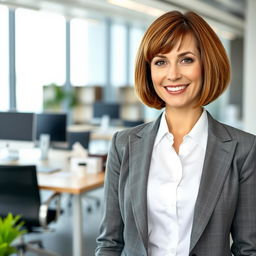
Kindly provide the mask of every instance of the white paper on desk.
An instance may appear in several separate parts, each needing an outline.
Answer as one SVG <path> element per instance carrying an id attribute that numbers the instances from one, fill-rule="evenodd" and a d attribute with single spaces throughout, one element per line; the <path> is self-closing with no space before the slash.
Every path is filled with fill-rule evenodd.
<path id="1" fill-rule="evenodd" d="M 72 157 L 81 158 L 87 158 L 88 156 L 88 151 L 78 142 L 76 142 L 72 147 Z"/>
<path id="2" fill-rule="evenodd" d="M 71 160 L 71 171 L 75 172 L 76 174 L 80 176 L 84 176 L 87 173 L 98 173 L 102 171 L 102 159 L 99 157 L 94 157 L 80 158 L 76 158 L 72 157 Z"/>
<path id="3" fill-rule="evenodd" d="M 102 171 L 103 163 L 102 164 L 102 159 L 99 157 L 89 157 L 86 159 L 87 165 L 87 173 L 98 173 Z"/>
<path id="4" fill-rule="evenodd" d="M 86 174 L 87 168 L 87 158 L 83 157 L 82 158 L 80 157 L 72 157 L 71 160 L 70 167 L 71 165 L 71 170 L 72 172 L 77 174 L 79 176 L 84 176 Z"/>
<path id="5" fill-rule="evenodd" d="M 60 177 L 65 178 L 74 176 L 72 172 L 57 172 L 59 173 L 55 173 L 54 176 L 55 177 Z"/>

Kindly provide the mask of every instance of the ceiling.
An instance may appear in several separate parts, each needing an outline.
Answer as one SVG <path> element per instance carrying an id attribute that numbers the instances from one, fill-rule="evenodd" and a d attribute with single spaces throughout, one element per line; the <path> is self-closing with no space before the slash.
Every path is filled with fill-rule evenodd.
<path id="1" fill-rule="evenodd" d="M 198 4 L 205 4 L 205 6 L 210 5 L 208 6 L 214 7 L 218 9 L 228 13 L 238 18 L 244 19 L 245 15 L 246 5 L 246 0 L 199 0 L 196 2 L 200 2 Z M 170 3 L 174 3 L 183 7 L 190 4 L 188 3 L 191 1 L 183 0 L 179 1 L 169 0 L 157 0 L 160 2 Z M 194 3 L 197 4 L 194 0 L 193 2 L 192 0 L 194 6 Z"/>
<path id="2" fill-rule="evenodd" d="M 184 10 L 192 10 L 197 12 L 206 18 L 209 22 L 218 27 L 224 27 L 239 36 L 243 36 L 244 32 L 244 27 L 246 16 L 246 0 L 156 0 L 160 3 L 173 4 L 178 7 L 182 8 Z"/>
<path id="3" fill-rule="evenodd" d="M 227 12 L 239 18 L 245 19 L 246 1 L 247 0 L 201 0 L 201 1 L 206 3 L 217 8 Z"/>
<path id="4" fill-rule="evenodd" d="M 176 9 L 181 11 L 192 10 L 197 12 L 203 16 L 214 26 L 222 28 L 239 36 L 242 36 L 244 32 L 244 22 L 245 18 L 246 2 L 245 0 L 135 0 L 59 0 L 0 0 L 0 3 L 6 4 L 13 7 L 19 6 L 28 8 L 53 10 L 59 12 L 60 12 L 68 17 L 97 15 L 101 17 L 105 15 L 115 17 L 124 18 L 135 21 L 142 21 L 148 23 L 155 19 L 158 14 L 157 10 L 163 13 L 169 10 Z M 120 6 L 126 2 L 132 2 L 135 8 L 129 8 L 122 6 Z M 152 14 L 156 11 L 156 15 Z"/>

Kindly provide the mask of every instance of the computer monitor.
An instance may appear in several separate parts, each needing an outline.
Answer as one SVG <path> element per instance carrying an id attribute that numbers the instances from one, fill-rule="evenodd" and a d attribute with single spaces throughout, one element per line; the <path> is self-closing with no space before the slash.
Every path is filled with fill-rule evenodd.
<path id="1" fill-rule="evenodd" d="M 89 149 L 90 137 L 91 132 L 89 131 L 80 131 L 82 132 L 69 131 L 67 135 L 68 147 L 69 150 L 71 150 L 73 146 L 76 142 L 79 142 L 83 148 L 88 150 Z"/>
<path id="2" fill-rule="evenodd" d="M 93 105 L 93 117 L 96 118 L 101 118 L 105 115 L 109 116 L 110 119 L 119 119 L 120 117 L 120 104 L 118 103 L 100 102 L 95 102 Z"/>
<path id="3" fill-rule="evenodd" d="M 53 142 L 65 142 L 66 140 L 67 126 L 67 114 L 65 113 L 48 113 L 44 112 L 42 113 L 37 113 L 36 116 L 36 140 L 39 141 L 41 133 L 42 134 L 48 134 L 50 137 L 50 141 Z"/>
<path id="4" fill-rule="evenodd" d="M 120 120 L 120 105 L 119 103 L 101 102 L 95 102 L 93 105 L 93 121 L 96 123 L 101 123 L 102 126 L 105 126 L 106 129 L 109 124 L 110 122 L 113 123 L 118 123 Z"/>
<path id="5" fill-rule="evenodd" d="M 16 112 L 0 112 L 0 138 L 1 158 L 7 158 L 15 161 L 18 157 L 18 149 L 23 148 L 30 148 L 34 146 L 35 132 L 35 127 L 34 125 L 35 117 L 34 113 Z"/>

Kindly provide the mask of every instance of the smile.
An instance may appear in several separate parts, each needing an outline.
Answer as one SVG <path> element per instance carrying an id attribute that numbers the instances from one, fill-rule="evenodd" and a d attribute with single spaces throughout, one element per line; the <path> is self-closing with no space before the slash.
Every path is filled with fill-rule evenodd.
<path id="1" fill-rule="evenodd" d="M 179 85 L 175 86 L 166 86 L 165 88 L 169 93 L 173 93 L 177 94 L 178 93 L 182 93 L 186 89 L 188 85 Z"/>

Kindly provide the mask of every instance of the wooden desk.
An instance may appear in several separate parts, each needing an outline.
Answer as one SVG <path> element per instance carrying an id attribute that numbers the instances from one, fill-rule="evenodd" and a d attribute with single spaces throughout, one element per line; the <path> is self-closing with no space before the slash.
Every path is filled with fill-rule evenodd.
<path id="1" fill-rule="evenodd" d="M 84 253 L 83 242 L 83 220 L 82 197 L 83 193 L 97 188 L 103 186 L 104 182 L 104 172 L 96 174 L 88 174 L 83 177 L 77 177 L 72 175 L 68 172 L 58 172 L 51 174 L 39 174 L 38 179 L 39 187 L 42 189 L 51 190 L 56 192 L 67 193 L 73 194 L 72 199 L 72 204 L 73 210 L 72 214 L 73 222 L 73 256 L 82 256 L 86 255 L 86 250 Z"/>
<path id="2" fill-rule="evenodd" d="M 75 194 L 81 194 L 97 188 L 102 186 L 104 183 L 104 172 L 103 172 L 96 174 L 86 174 L 85 176 L 81 177 L 73 175 L 69 172 L 58 172 L 50 174 L 38 173 L 38 182 L 40 189 L 51 190 L 55 191 L 55 192 Z"/>
<path id="3" fill-rule="evenodd" d="M 66 151 L 56 150 L 50 150 L 49 155 L 49 159 L 45 161 L 40 161 L 40 151 L 37 149 L 29 150 L 24 150 L 20 151 L 20 159 L 16 162 L 10 164 L 35 164 L 35 165 L 60 167 L 61 171 L 49 174 L 45 173 L 38 173 L 38 182 L 40 189 L 49 190 L 62 193 L 68 193 L 73 195 L 72 199 L 73 215 L 73 233 L 72 237 L 73 243 L 73 256 L 85 256 L 86 254 L 83 249 L 83 220 L 82 197 L 83 194 L 89 191 L 97 188 L 103 186 L 104 182 L 104 172 L 96 174 L 87 174 L 82 177 L 77 176 L 72 172 L 70 170 L 70 166 L 69 162 L 70 152 Z"/>
<path id="4" fill-rule="evenodd" d="M 78 132 L 85 131 L 91 131 L 91 139 L 94 140 L 111 140 L 115 132 L 125 129 L 125 127 L 121 126 L 114 127 L 110 127 L 106 130 L 102 130 L 100 126 L 86 125 L 72 125 L 68 127 L 68 131 Z"/>

